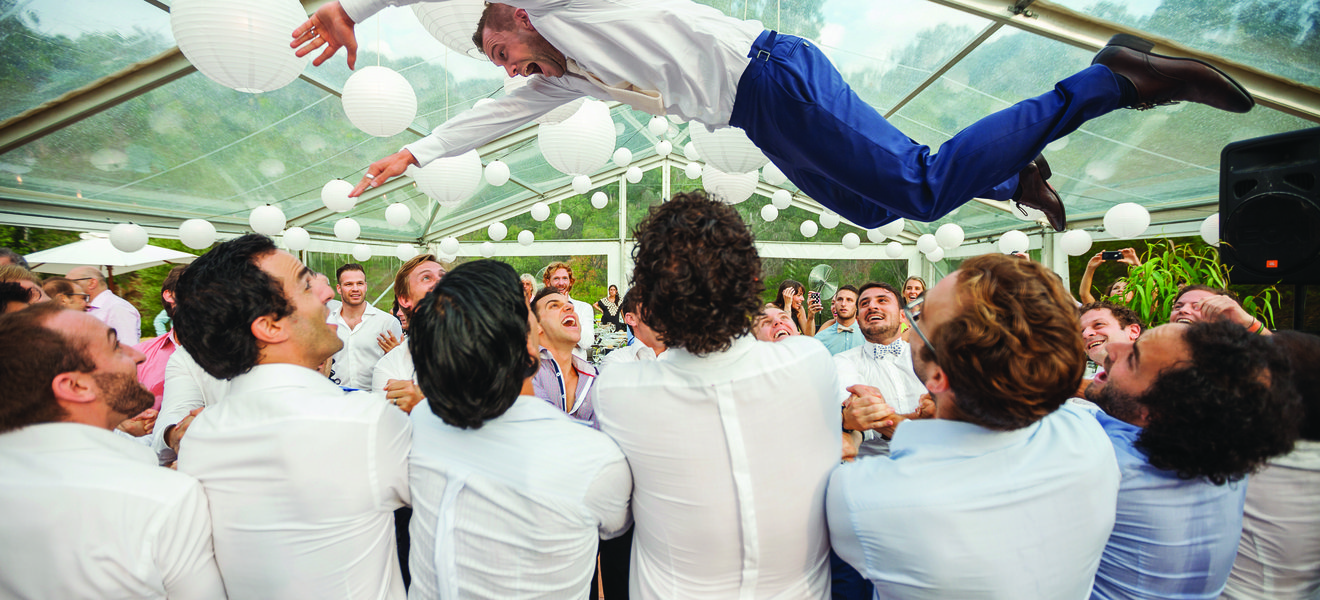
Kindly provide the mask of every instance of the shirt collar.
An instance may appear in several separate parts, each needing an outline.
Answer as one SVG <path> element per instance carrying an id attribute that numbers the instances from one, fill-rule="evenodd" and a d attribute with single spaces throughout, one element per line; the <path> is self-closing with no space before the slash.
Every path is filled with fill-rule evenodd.
<path id="1" fill-rule="evenodd" d="M 965 456 L 979 456 L 1023 443 L 1040 428 L 1040 421 L 1019 429 L 1010 431 L 992 430 L 973 423 L 943 419 L 906 420 L 896 429 L 890 445 L 892 458 L 897 458 L 903 454 L 932 450 L 944 455 Z"/>
<path id="2" fill-rule="evenodd" d="M 595 376 L 598 370 L 586 360 L 574 354 L 570 354 L 573 365 L 576 370 L 589 376 Z M 552 353 L 548 348 L 541 346 L 539 354 L 542 361 L 553 361 L 557 364 Z"/>
<path id="3" fill-rule="evenodd" d="M 752 350 L 758 342 L 752 335 L 748 334 L 734 340 L 730 348 L 723 352 L 712 353 L 705 356 L 698 356 L 682 348 L 668 348 L 664 354 L 667 361 L 681 368 L 697 368 L 711 370 L 718 370 L 729 364 L 737 361 L 744 355 Z"/>
<path id="4" fill-rule="evenodd" d="M 275 387 L 293 387 L 303 389 L 307 395 L 331 395 L 345 393 L 338 385 L 316 371 L 302 366 L 285 363 L 258 364 L 249 371 L 232 379 L 230 393 L 225 400 L 255 397 L 261 397 L 254 392 Z"/>
<path id="5" fill-rule="evenodd" d="M 520 395 L 509 409 L 497 419 L 508 422 L 521 422 L 541 420 L 564 419 L 570 421 L 575 421 L 558 409 L 539 397 L 527 395 Z"/>
<path id="6" fill-rule="evenodd" d="M 24 427 L 0 435 L 0 448 L 7 447 L 25 452 L 42 453 L 71 450 L 87 450 L 102 454 L 113 453 L 154 467 L 158 462 L 152 458 L 153 453 L 146 447 L 131 441 L 121 438 L 108 430 L 85 424 L 69 422 L 35 424 Z"/>
<path id="7" fill-rule="evenodd" d="M 836 331 L 840 333 L 847 332 L 852 332 L 857 331 L 857 323 L 855 320 L 852 326 L 845 326 L 840 323 L 836 321 L 834 325 Z"/>

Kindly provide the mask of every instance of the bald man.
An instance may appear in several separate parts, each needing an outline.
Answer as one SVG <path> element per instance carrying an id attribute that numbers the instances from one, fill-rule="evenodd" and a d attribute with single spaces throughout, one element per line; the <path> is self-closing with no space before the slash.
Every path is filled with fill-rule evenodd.
<path id="1" fill-rule="evenodd" d="M 66 277 L 82 286 L 91 298 L 89 309 L 90 314 L 105 323 L 116 332 L 120 341 L 129 346 L 138 345 L 141 334 L 141 319 L 139 311 L 132 304 L 116 295 L 108 289 L 105 277 L 97 268 L 89 266 L 71 268 Z"/>

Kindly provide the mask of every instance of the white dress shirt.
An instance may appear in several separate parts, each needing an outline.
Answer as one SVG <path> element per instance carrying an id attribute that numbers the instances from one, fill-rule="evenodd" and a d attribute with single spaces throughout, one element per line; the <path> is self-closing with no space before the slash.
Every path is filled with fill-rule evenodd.
<path id="1" fill-rule="evenodd" d="M 607 354 L 600 362 L 598 369 L 602 371 L 608 367 L 617 364 L 622 364 L 632 362 L 656 360 L 658 358 L 654 350 L 640 340 L 636 340 L 633 344 L 614 350 Z"/>
<path id="2" fill-rule="evenodd" d="M 229 598 L 398 599 L 405 597 L 395 546 L 393 510 L 409 503 L 407 474 L 411 427 L 405 414 L 366 392 L 347 393 L 314 370 L 288 364 L 265 364 L 233 379 L 225 400 L 203 411 L 190 427 L 180 448 L 179 469 L 198 478 L 207 491 L 213 523 L 216 556 Z"/>
<path id="3" fill-rule="evenodd" d="M 1261 600 L 1299 600 L 1320 598 L 1320 511 L 1316 510 L 1316 499 L 1320 497 L 1320 442 L 1299 439 L 1292 453 L 1271 460 L 1266 468 L 1249 478 L 1246 496 L 1242 533 L 1235 562 L 1221 598 Z"/>
<path id="4" fill-rule="evenodd" d="M 823 493 L 830 472 L 841 460 L 840 410 L 836 395 L 838 384 L 831 356 L 820 342 L 799 335 L 776 343 L 760 342 L 749 335 L 735 341 L 729 350 L 700 357 L 678 348 L 667 349 L 662 360 L 619 364 L 608 369 L 597 384 L 597 418 L 602 430 L 618 442 L 632 468 L 634 529 L 630 591 L 632 598 L 696 599 L 733 598 L 783 599 L 828 598 L 831 588 Z"/>
<path id="5" fill-rule="evenodd" d="M 166 365 L 163 401 L 152 434 L 153 447 L 163 465 L 176 460 L 175 452 L 166 445 L 166 432 L 180 422 L 194 409 L 213 405 L 228 393 L 229 382 L 216 378 L 205 372 L 182 346 L 177 346 Z"/>
<path id="6" fill-rule="evenodd" d="M 834 551 L 875 585 L 876 598 L 917 599 L 927 598 L 1082 599 L 1089 597 L 1103 549 L 1114 525 L 1119 478 L 1114 448 L 1096 420 L 1082 408 L 1067 404 L 1034 424 L 1014 431 L 995 431 L 962 421 L 934 419 L 907 422 L 894 433 L 889 457 L 871 457 L 838 466 L 830 480 L 827 501 L 830 537 Z"/>
<path id="7" fill-rule="evenodd" d="M 356 327 L 350 327 L 341 314 L 343 309 L 331 312 L 327 322 L 337 326 L 336 331 L 344 346 L 333 358 L 331 379 L 343 386 L 363 390 L 371 390 L 373 370 L 376 364 L 385 354 L 377 341 L 378 336 L 391 331 L 396 339 L 402 339 L 403 335 L 401 325 L 397 318 L 367 303 L 361 320 Z"/>
<path id="8" fill-rule="evenodd" d="M 573 354 L 584 360 L 588 359 L 588 352 L 595 343 L 594 332 L 594 310 L 590 304 L 570 298 L 577 316 L 581 333 L 580 340 L 573 350 Z"/>
<path id="9" fill-rule="evenodd" d="M 628 501 L 633 486 L 627 461 L 611 438 L 576 422 L 535 396 L 521 396 L 503 415 L 485 422 L 479 429 L 462 429 L 445 424 L 424 401 L 414 408 L 410 479 L 414 509 L 410 529 L 411 599 L 452 598 L 585 598 L 589 593 L 599 538 L 609 539 L 622 533 L 631 524 Z"/>
<path id="10" fill-rule="evenodd" d="M 554 47 L 608 84 L 626 81 L 640 89 L 658 91 L 666 113 L 717 127 L 727 126 L 732 111 L 738 82 L 748 63 L 750 46 L 764 29 L 759 22 L 734 19 L 711 7 L 684 0 L 509 0 L 509 4 L 527 10 L 537 31 Z M 449 119 L 425 138 L 406 146 L 423 166 L 436 158 L 461 154 L 513 130 L 560 105 L 584 95 L 610 101 L 611 95 L 578 74 L 567 74 L 563 77 L 529 76 L 528 83 L 505 96 Z M 354 22 L 360 23 L 386 6 L 412 3 L 407 0 L 343 0 L 341 4 Z"/>
<path id="11" fill-rule="evenodd" d="M 415 381 L 415 369 L 409 347 L 405 341 L 387 353 L 378 361 L 373 369 L 371 387 L 372 393 L 384 394 L 387 383 L 392 379 L 396 380 Z"/>
<path id="12" fill-rule="evenodd" d="M 882 352 L 883 346 L 865 341 L 861 346 L 833 355 L 841 385 L 840 392 L 845 401 L 849 395 L 846 388 L 853 385 L 862 384 L 879 388 L 886 402 L 897 414 L 908 414 L 919 408 L 920 396 L 928 391 L 914 372 L 910 344 L 898 339 L 901 351 L 898 355 Z"/>
<path id="13" fill-rule="evenodd" d="M 90 303 L 88 312 L 111 328 L 115 330 L 120 342 L 130 346 L 135 346 L 140 342 L 141 330 L 141 320 L 139 311 L 129 302 L 112 293 L 107 289 L 98 294 Z"/>
<path id="14" fill-rule="evenodd" d="M 57 599 L 224 599 L 225 593 L 212 549 L 211 522 L 203 489 L 194 478 L 159 467 L 148 449 L 91 426 L 74 423 L 50 423 L 26 427 L 0 435 L 0 587 L 0 596 L 7 598 Z"/>

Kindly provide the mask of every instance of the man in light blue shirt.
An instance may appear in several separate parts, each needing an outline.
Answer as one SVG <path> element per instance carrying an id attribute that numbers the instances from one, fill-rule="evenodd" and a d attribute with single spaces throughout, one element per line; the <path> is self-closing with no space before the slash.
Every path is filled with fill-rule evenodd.
<path id="1" fill-rule="evenodd" d="M 835 355 L 855 347 L 861 345 L 864 339 L 856 321 L 858 293 L 857 289 L 851 285 L 844 285 L 837 290 L 831 302 L 831 308 L 835 318 L 834 323 L 818 332 L 815 337 L 824 344 L 831 355 Z"/>
<path id="2" fill-rule="evenodd" d="M 1237 553 L 1247 484 L 1244 476 L 1262 466 L 1268 458 L 1290 451 L 1298 434 L 1301 404 L 1292 385 L 1286 357 L 1265 339 L 1233 323 L 1168 324 L 1148 331 L 1135 341 L 1112 340 L 1108 343 L 1105 371 L 1097 376 L 1088 394 L 1103 411 L 1094 413 L 1112 441 L 1122 475 L 1114 530 L 1104 551 L 1093 592 L 1093 598 L 1216 599 L 1223 590 Z"/>

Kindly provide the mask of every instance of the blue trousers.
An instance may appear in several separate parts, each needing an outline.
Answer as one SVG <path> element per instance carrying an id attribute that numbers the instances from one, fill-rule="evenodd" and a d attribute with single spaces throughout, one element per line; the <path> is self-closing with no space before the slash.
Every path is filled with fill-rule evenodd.
<path id="1" fill-rule="evenodd" d="M 807 195 L 861 227 L 875 227 L 901 217 L 926 222 L 938 219 L 974 197 L 1008 200 L 1017 188 L 1017 175 L 1051 142 L 1070 133 L 1087 120 L 1117 109 L 1121 93 L 1115 76 L 1107 67 L 1094 65 L 1058 83 L 1053 91 L 1021 102 L 977 121 L 943 144 L 937 153 L 907 137 L 856 95 L 824 54 L 806 39 L 765 30 L 750 49 L 751 62 L 740 78 L 730 124 L 743 129 L 781 171 Z"/>

